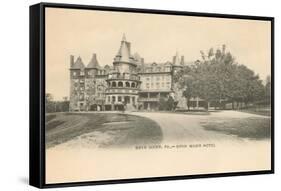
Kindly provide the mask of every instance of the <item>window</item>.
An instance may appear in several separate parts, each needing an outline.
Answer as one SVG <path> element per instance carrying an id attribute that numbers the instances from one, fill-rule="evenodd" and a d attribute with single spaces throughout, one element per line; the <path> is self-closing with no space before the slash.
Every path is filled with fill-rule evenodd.
<path id="1" fill-rule="evenodd" d="M 170 82 L 165 83 L 167 84 L 167 88 L 170 88 Z"/>
<path id="2" fill-rule="evenodd" d="M 120 96 L 118 96 L 118 102 L 121 102 L 122 101 L 122 97 Z"/>
<path id="3" fill-rule="evenodd" d="M 80 75 L 83 76 L 84 76 L 84 71 L 80 71 Z"/>
<path id="4" fill-rule="evenodd" d="M 126 87 L 130 87 L 130 83 L 128 82 L 126 82 Z"/>
<path id="5" fill-rule="evenodd" d="M 145 79 L 148 81 L 151 79 L 148 77 Z"/>
<path id="6" fill-rule="evenodd" d="M 112 87 L 116 87 L 116 82 L 112 82 Z"/>
<path id="7" fill-rule="evenodd" d="M 84 87 L 80 87 L 80 90 L 83 91 L 84 89 Z"/>
<path id="8" fill-rule="evenodd" d="M 110 96 L 108 96 L 108 102 L 110 102 Z"/>
<path id="9" fill-rule="evenodd" d="M 159 88 L 160 83 L 156 83 L 156 87 Z"/>
<path id="10" fill-rule="evenodd" d="M 88 75 L 91 76 L 92 74 L 92 72 L 90 71 L 88 71 Z"/>
<path id="11" fill-rule="evenodd" d="M 123 87 L 123 82 L 118 82 L 118 87 Z"/>
<path id="12" fill-rule="evenodd" d="M 114 95 L 112 98 L 112 102 L 115 103 L 116 99 Z"/>
<path id="13" fill-rule="evenodd" d="M 76 76 L 76 72 L 73 72 L 73 76 Z"/>
<path id="14" fill-rule="evenodd" d="M 146 83 L 146 88 L 149 89 L 149 83 Z"/>
<path id="15" fill-rule="evenodd" d="M 159 81 L 161 79 L 158 77 L 157 76 L 156 81 Z"/>
<path id="16" fill-rule="evenodd" d="M 135 87 L 135 83 L 132 83 L 131 86 L 132 87 L 134 88 Z"/>

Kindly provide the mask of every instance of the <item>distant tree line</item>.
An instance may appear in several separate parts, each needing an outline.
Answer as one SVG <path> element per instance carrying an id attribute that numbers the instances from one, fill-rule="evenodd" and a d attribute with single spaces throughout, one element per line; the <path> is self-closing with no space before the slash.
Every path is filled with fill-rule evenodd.
<path id="1" fill-rule="evenodd" d="M 46 113 L 61 112 L 68 112 L 69 110 L 69 102 L 67 97 L 64 97 L 62 101 L 54 101 L 52 94 L 48 93 L 46 93 L 45 98 L 45 109 Z"/>
<path id="2" fill-rule="evenodd" d="M 226 103 L 232 103 L 232 108 L 236 108 L 234 104 L 242 105 L 247 108 L 249 104 L 270 104 L 271 90 L 271 86 L 270 77 L 267 78 L 265 85 L 263 83 L 261 79 L 250 69 L 243 65 L 236 62 L 234 57 L 231 53 L 226 51 L 226 47 L 224 44 L 221 49 L 219 48 L 215 52 L 213 48 L 209 49 L 208 53 L 201 51 L 201 55 L 202 59 L 197 61 L 194 65 L 189 66 L 185 66 L 183 70 L 178 72 L 174 77 L 174 80 L 180 84 L 180 86 L 183 90 L 183 96 L 186 97 L 188 110 L 190 107 L 190 102 L 191 98 L 198 97 L 206 101 L 206 109 L 208 109 L 210 103 L 215 103 L 216 107 L 223 109 Z"/>

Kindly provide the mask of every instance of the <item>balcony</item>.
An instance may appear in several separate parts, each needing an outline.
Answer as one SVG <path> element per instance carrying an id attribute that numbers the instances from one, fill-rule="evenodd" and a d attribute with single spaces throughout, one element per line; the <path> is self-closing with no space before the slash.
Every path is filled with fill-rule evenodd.
<path id="1" fill-rule="evenodd" d="M 109 75 L 108 78 L 108 80 L 116 80 L 114 79 L 121 80 L 135 80 L 139 81 L 140 79 L 140 77 L 138 76 L 130 75 L 128 76 L 124 75 L 126 76 L 120 75 Z"/>

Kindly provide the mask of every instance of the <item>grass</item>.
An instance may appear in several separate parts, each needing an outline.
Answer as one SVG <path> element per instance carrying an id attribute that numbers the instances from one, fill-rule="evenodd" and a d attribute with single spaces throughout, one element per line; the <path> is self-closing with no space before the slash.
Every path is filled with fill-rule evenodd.
<path id="1" fill-rule="evenodd" d="M 265 107 L 261 108 L 252 108 L 240 110 L 239 111 L 248 113 L 260 115 L 267 116 L 271 116 L 271 108 Z"/>
<path id="2" fill-rule="evenodd" d="M 223 119 L 215 121 L 210 121 L 201 125 L 207 130 L 220 132 L 225 134 L 234 135 L 235 135 L 242 138 L 257 139 L 256 140 L 266 139 L 270 138 L 271 133 L 270 128 L 271 119 L 269 118 L 246 118 L 242 119 L 237 119 L 227 120 L 227 121 Z"/>
<path id="3" fill-rule="evenodd" d="M 97 133 L 97 135 L 106 135 L 112 137 L 108 141 L 96 142 L 100 147 L 108 147 L 132 145 L 133 144 L 158 143 L 162 141 L 162 132 L 160 126 L 155 122 L 149 119 L 142 117 L 132 115 L 117 113 L 58 113 L 54 114 L 46 115 L 46 147 L 50 148 L 57 145 L 76 138 L 82 135 L 87 138 L 86 134 L 93 133 Z M 99 140 L 98 136 L 95 140 Z"/>

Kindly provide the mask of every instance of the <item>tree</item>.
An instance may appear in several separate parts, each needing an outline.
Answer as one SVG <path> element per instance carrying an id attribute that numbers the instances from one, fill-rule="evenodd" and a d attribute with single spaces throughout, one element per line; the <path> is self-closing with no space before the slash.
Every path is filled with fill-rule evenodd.
<path id="1" fill-rule="evenodd" d="M 45 109 L 47 113 L 54 112 L 55 112 L 55 105 L 54 103 L 52 94 L 48 93 L 46 93 L 45 98 Z"/>
<path id="2" fill-rule="evenodd" d="M 271 104 L 271 77 L 269 76 L 268 75 L 266 79 L 265 90 L 265 100 L 266 104 Z"/>
<path id="3" fill-rule="evenodd" d="M 166 108 L 167 108 L 165 99 L 162 97 L 160 97 L 159 102 L 159 110 L 166 110 Z"/>
<path id="4" fill-rule="evenodd" d="M 240 65 L 235 62 L 235 58 L 231 53 L 226 51 L 226 47 L 224 44 L 221 49 L 217 49 L 215 53 L 212 47 L 208 52 L 207 56 L 202 50 L 201 53 L 202 60 L 197 63 L 194 72 L 195 73 L 194 78 L 193 94 L 206 100 L 207 103 L 214 101 L 220 103 L 224 100 L 227 100 L 233 103 L 233 106 L 235 101 L 236 103 L 243 102 L 247 105 L 249 102 L 253 102 L 262 99 L 264 89 L 261 81 L 257 75 L 251 70 L 244 65 Z M 205 109 L 208 109 L 208 104 L 207 104 Z M 222 107 L 222 104 L 219 105 Z"/>
<path id="5" fill-rule="evenodd" d="M 186 99 L 188 110 L 190 110 L 190 100 L 193 96 L 194 97 L 193 87 L 194 85 L 194 72 L 192 67 L 188 66 L 185 67 L 177 73 L 174 77 L 175 82 L 177 82 L 178 83 L 181 90 L 183 90 L 182 95 L 182 96 L 186 98 Z"/>
<path id="6" fill-rule="evenodd" d="M 169 97 L 166 104 L 167 106 L 167 110 L 170 110 L 168 111 L 174 110 L 174 106 L 175 106 L 173 97 L 171 96 L 169 96 Z"/>

